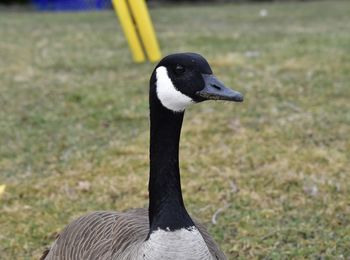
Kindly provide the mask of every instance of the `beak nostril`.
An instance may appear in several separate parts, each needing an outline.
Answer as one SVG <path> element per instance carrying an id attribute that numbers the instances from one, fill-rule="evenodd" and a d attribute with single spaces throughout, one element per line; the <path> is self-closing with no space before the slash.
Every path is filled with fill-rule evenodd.
<path id="1" fill-rule="evenodd" d="M 211 86 L 218 90 L 221 90 L 221 87 L 215 84 L 211 84 Z"/>
<path id="2" fill-rule="evenodd" d="M 225 100 L 235 102 L 242 102 L 243 100 L 243 95 L 236 91 L 226 87 L 223 83 L 218 80 L 213 74 L 202 74 L 202 75 L 204 82 L 204 87 L 201 91 L 197 91 L 196 94 L 198 96 L 204 98 L 204 100 Z"/>

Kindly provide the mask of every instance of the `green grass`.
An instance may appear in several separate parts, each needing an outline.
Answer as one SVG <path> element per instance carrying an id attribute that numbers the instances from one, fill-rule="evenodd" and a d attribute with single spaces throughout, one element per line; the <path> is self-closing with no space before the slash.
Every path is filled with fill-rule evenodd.
<path id="1" fill-rule="evenodd" d="M 344 0 L 302 3 L 162 7 L 151 11 L 163 52 L 193 51 L 201 53 L 211 62 L 214 71 L 222 81 L 245 94 L 245 102 L 241 104 L 210 102 L 191 107 L 186 114 L 181 143 L 181 162 L 184 197 L 189 211 L 206 225 L 229 258 L 252 259 L 348 259 L 350 255 L 350 111 L 350 3 Z M 116 18 L 112 12 L 67 14 L 37 13 L 6 13 L 0 13 L 0 184 L 8 186 L 0 199 L 0 259 L 35 259 L 69 221 L 87 212 L 97 210 L 120 210 L 147 206 L 148 151 L 148 80 L 154 64 L 133 64 Z M 216 225 L 211 223 L 212 215 L 221 208 Z M 261 8 L 268 9 L 268 16 L 263 18 L 258 15 Z M 239 192 L 231 190 L 234 183 Z"/>

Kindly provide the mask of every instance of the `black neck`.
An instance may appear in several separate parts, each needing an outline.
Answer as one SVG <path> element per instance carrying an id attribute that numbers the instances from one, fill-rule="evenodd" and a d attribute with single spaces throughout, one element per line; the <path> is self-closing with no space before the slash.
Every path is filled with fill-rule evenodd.
<path id="1" fill-rule="evenodd" d="M 182 124 L 184 113 L 176 113 L 163 107 L 155 95 L 151 95 L 150 100 L 150 168 L 149 191 L 149 210 L 150 232 L 159 228 L 174 230 L 182 228 L 186 228 L 194 225 L 184 206 L 181 189 L 179 163 L 179 143 Z"/>

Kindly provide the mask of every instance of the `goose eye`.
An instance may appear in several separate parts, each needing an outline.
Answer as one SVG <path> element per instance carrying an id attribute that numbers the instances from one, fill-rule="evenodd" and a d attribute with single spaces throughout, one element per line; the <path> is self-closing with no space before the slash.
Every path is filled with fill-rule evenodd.
<path id="1" fill-rule="evenodd" d="M 185 72 L 185 68 L 182 66 L 178 64 L 177 66 L 176 64 L 175 73 L 179 75 L 184 73 Z"/>

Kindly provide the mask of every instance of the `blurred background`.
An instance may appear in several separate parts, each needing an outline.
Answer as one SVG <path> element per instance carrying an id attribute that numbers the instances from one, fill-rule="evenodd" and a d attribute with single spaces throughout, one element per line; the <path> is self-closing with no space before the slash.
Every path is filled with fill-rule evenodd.
<path id="1" fill-rule="evenodd" d="M 350 2 L 346 0 L 308 1 L 149 1 L 149 9 L 163 55 L 185 51 L 198 52 L 208 59 L 214 71 L 227 85 L 245 94 L 245 101 L 241 104 L 209 102 L 190 107 L 185 116 L 180 152 L 183 191 L 186 205 L 191 214 L 203 222 L 230 259 L 350 259 L 350 138 Z M 134 207 L 147 207 L 149 125 L 148 118 L 148 81 L 155 63 L 134 63 L 118 20 L 109 1 L 42 1 L 1 0 L 0 10 L 0 259 L 36 259 L 68 222 L 87 212 L 98 210 L 123 210 Z"/>

